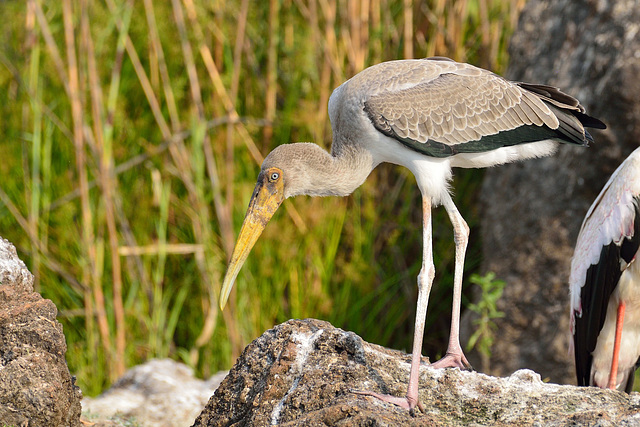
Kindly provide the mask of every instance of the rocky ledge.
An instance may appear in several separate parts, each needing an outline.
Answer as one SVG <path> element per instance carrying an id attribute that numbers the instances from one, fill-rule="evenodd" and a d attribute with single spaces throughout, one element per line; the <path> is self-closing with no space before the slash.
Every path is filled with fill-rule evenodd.
<path id="1" fill-rule="evenodd" d="M 614 391 L 544 383 L 538 374 L 529 370 L 520 370 L 505 378 L 491 377 L 483 374 L 455 369 L 436 370 L 424 365 L 420 376 L 420 400 L 426 412 L 413 415 L 394 405 L 383 403 L 371 397 L 353 394 L 352 390 L 367 390 L 398 395 L 405 395 L 411 355 L 367 343 L 354 333 L 341 330 L 322 320 L 289 320 L 266 332 L 248 346 L 195 422 L 194 426 L 246 426 L 261 425 L 304 426 L 320 425 L 331 426 L 463 425 L 512 426 L 540 425 L 549 426 L 580 425 L 640 425 L 640 395 L 636 393 L 629 395 Z"/>
<path id="2" fill-rule="evenodd" d="M 249 426 L 258 425 L 309 426 L 484 425 L 488 426 L 525 425 L 561 426 L 568 425 L 640 425 L 640 394 L 544 383 L 534 371 L 520 370 L 508 377 L 500 378 L 455 369 L 437 370 L 429 368 L 426 358 L 420 374 L 420 400 L 426 411 L 414 414 L 371 397 L 354 394 L 352 390 L 367 390 L 398 395 L 405 395 L 411 355 L 367 343 L 354 333 L 341 330 L 324 321 L 308 319 L 288 321 L 268 331 L 249 344 L 195 421 L 194 426 Z M 56 321 L 56 306 L 33 291 L 33 278 L 10 243 L 0 237 L 0 426 L 32 426 L 125 425 L 115 423 L 80 420 L 80 390 L 75 385 L 65 362 L 66 345 L 61 325 Z M 184 418 L 187 404 L 213 392 L 213 383 L 197 385 L 185 370 L 166 361 L 156 361 L 133 370 L 100 399 L 86 404 L 96 413 L 101 405 L 113 412 L 127 413 L 134 402 L 154 419 L 141 425 L 181 426 L 191 422 L 200 410 L 196 408 Z M 150 393 L 153 384 L 160 386 L 166 405 L 158 405 L 158 397 Z M 185 387 L 169 390 L 165 385 L 178 381 Z M 118 396 L 123 397 L 127 407 L 118 407 Z M 194 388 L 198 388 L 198 397 L 190 396 Z M 179 373 L 166 379 L 169 370 Z M 140 418 L 140 409 L 130 413 Z"/>

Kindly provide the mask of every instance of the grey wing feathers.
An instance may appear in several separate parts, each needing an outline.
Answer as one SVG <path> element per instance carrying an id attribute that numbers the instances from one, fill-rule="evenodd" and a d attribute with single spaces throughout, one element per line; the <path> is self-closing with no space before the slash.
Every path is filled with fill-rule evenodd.
<path id="1" fill-rule="evenodd" d="M 511 82 L 490 72 L 465 64 L 454 63 L 457 67 L 453 69 L 450 62 L 446 62 L 442 72 L 434 75 L 433 68 L 429 67 L 429 78 L 414 84 L 375 93 L 365 100 L 364 110 L 376 128 L 383 133 L 423 152 L 419 144 L 439 145 L 448 156 L 460 151 L 460 144 L 467 144 L 467 151 L 482 151 L 525 141 L 512 142 L 522 135 L 532 141 L 551 138 L 557 138 L 581 144 L 586 144 L 584 128 L 579 115 L 592 119 L 595 126 L 602 123 L 585 115 L 582 107 L 576 99 L 550 86 Z M 511 132 L 522 127 L 531 128 L 517 133 Z M 496 136 L 504 132 L 509 132 L 509 138 Z M 539 138 L 532 133 L 534 129 L 540 129 Z M 485 142 L 478 144 L 468 144 L 484 138 Z"/>
<path id="2" fill-rule="evenodd" d="M 398 92 L 388 92 L 372 97 L 365 102 L 365 109 L 378 129 L 386 133 L 393 133 L 402 138 L 408 138 L 422 143 L 432 140 L 452 145 L 478 140 L 483 136 L 490 135 L 526 124 L 547 125 L 554 128 L 558 125 L 557 120 L 546 105 L 534 96 L 528 96 L 516 86 L 499 77 L 488 73 L 480 76 L 466 76 L 447 73 L 441 75 L 435 79 Z"/>

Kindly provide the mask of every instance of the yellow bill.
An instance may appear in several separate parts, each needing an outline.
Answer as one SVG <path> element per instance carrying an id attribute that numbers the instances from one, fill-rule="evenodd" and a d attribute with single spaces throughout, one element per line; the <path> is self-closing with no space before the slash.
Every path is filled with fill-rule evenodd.
<path id="1" fill-rule="evenodd" d="M 284 199 L 284 189 L 281 169 L 271 168 L 260 173 L 243 223 L 222 285 L 219 302 L 220 308 L 223 309 L 226 304 L 236 278 L 249 253 L 261 234 L 264 228 Z"/>

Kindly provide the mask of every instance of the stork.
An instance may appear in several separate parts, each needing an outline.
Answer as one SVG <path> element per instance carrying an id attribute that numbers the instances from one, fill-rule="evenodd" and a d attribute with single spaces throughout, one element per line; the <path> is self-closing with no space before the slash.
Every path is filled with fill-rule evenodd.
<path id="1" fill-rule="evenodd" d="M 332 126 L 333 140 L 330 154 L 313 143 L 295 143 L 278 146 L 265 158 L 221 288 L 220 307 L 224 307 L 238 272 L 268 221 L 285 198 L 299 195 L 322 196 L 347 196 L 360 186 L 375 167 L 384 162 L 405 166 L 413 173 L 422 196 L 423 244 L 422 267 L 417 278 L 418 293 L 411 366 L 407 394 L 403 398 L 366 391 L 361 392 L 412 410 L 418 405 L 418 381 L 427 304 L 435 272 L 432 250 L 432 206 L 443 205 L 453 226 L 455 245 L 454 289 L 450 337 L 445 357 L 430 365 L 437 368 L 454 367 L 471 369 L 459 343 L 459 322 L 464 259 L 470 230 L 453 202 L 449 190 L 453 167 L 480 168 L 552 154 L 560 143 L 586 145 L 592 138 L 584 127 L 604 128 L 604 123 L 587 115 L 578 100 L 551 86 L 511 82 L 489 71 L 445 58 L 390 61 L 367 68 L 336 88 L 329 99 L 329 115 Z"/>
<path id="2" fill-rule="evenodd" d="M 637 148 L 614 172 L 588 211 L 581 227 L 571 264 L 570 284 L 571 298 L 571 324 L 578 385 L 584 386 L 593 385 L 605 388 L 631 391 L 635 369 L 640 357 L 640 266 L 636 259 L 640 245 L 640 148 Z"/>

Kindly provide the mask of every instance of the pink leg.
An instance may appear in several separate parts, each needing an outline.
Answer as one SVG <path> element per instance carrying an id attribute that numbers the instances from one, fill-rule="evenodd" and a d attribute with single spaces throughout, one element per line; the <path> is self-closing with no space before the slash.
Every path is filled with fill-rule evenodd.
<path id="1" fill-rule="evenodd" d="M 626 305 L 622 300 L 618 306 L 617 312 L 616 325 L 616 329 L 614 341 L 614 346 L 610 373 L 608 385 L 608 388 L 614 390 L 617 384 L 617 376 L 621 339 L 622 330 L 625 312 Z"/>
<path id="2" fill-rule="evenodd" d="M 435 268 L 433 263 L 432 242 L 431 209 L 431 201 L 428 197 L 423 197 L 423 265 L 418 277 L 418 297 L 411 365 L 409 381 L 406 397 L 399 397 L 367 391 L 353 391 L 358 394 L 373 396 L 383 401 L 391 403 L 410 410 L 414 410 L 417 405 L 421 411 L 425 412 L 418 399 L 419 371 L 421 360 L 421 353 L 427 307 L 430 292 L 435 274 Z"/>
<path id="3" fill-rule="evenodd" d="M 437 368 L 456 367 L 470 370 L 471 366 L 467 360 L 462 350 L 459 339 L 459 332 L 461 301 L 462 284 L 465 254 L 468 242 L 469 232 L 469 228 L 464 219 L 456 207 L 449 195 L 442 202 L 449 216 L 453 226 L 456 249 L 455 254 L 454 287 L 451 328 L 447 352 L 443 358 L 431 364 L 432 367 Z"/>

